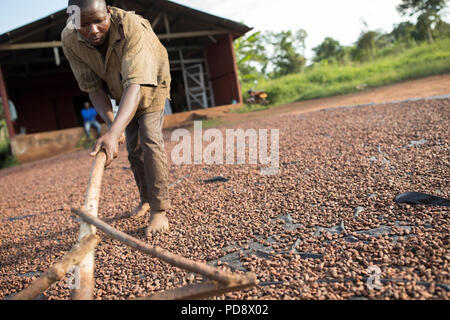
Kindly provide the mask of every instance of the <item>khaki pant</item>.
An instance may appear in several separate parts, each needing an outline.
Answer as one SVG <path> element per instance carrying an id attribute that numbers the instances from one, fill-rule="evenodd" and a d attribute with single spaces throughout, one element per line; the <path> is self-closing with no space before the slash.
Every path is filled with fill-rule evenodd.
<path id="1" fill-rule="evenodd" d="M 128 157 L 140 194 L 141 201 L 150 203 L 151 210 L 157 211 L 170 209 L 170 202 L 168 188 L 168 179 L 167 156 L 165 151 L 162 130 L 164 118 L 164 111 L 159 111 L 144 114 L 138 118 L 131 121 L 126 129 L 126 144 L 128 153 Z"/>

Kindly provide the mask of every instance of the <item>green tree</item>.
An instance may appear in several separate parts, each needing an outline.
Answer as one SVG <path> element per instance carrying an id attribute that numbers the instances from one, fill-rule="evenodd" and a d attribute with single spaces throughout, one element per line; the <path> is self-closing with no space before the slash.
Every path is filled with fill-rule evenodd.
<path id="1" fill-rule="evenodd" d="M 256 32 L 244 37 L 238 38 L 234 43 L 240 80 L 243 82 L 247 82 L 257 80 L 261 75 L 265 75 L 267 66 L 269 61 L 261 32 Z"/>
<path id="2" fill-rule="evenodd" d="M 355 60 L 365 61 L 374 59 L 376 54 L 378 40 L 381 34 L 376 31 L 365 31 L 367 32 L 362 32 L 359 38 L 356 43 L 356 47 L 353 52 L 353 56 Z"/>
<path id="3" fill-rule="evenodd" d="M 277 78 L 292 73 L 298 73 L 303 71 L 307 61 L 303 54 L 297 52 L 300 50 L 304 51 L 305 47 L 305 40 L 307 36 L 307 32 L 301 29 L 293 33 L 292 31 L 282 31 L 278 33 L 269 32 L 266 37 L 268 43 L 272 45 L 274 52 L 271 61 L 274 67 L 271 76 Z"/>
<path id="4" fill-rule="evenodd" d="M 402 22 L 398 24 L 394 25 L 394 27 L 390 34 L 394 39 L 395 41 L 400 42 L 406 42 L 408 43 L 412 41 L 416 38 L 416 32 L 415 25 L 408 21 L 406 22 Z"/>
<path id="5" fill-rule="evenodd" d="M 450 38 L 450 24 L 442 20 L 439 20 L 436 24 L 434 31 L 435 31 L 437 37 L 444 38 Z"/>
<path id="6" fill-rule="evenodd" d="M 402 0 L 401 4 L 397 6 L 397 10 L 404 16 L 408 15 L 411 16 L 419 14 L 417 19 L 416 30 L 418 32 L 419 38 L 426 38 L 430 42 L 434 42 L 433 30 L 436 26 L 441 20 L 439 12 L 447 6 L 447 0 Z"/>
<path id="7" fill-rule="evenodd" d="M 344 62 L 345 54 L 345 50 L 338 41 L 330 37 L 326 37 L 321 44 L 313 49 L 315 56 L 313 59 L 314 62 L 318 62 L 324 60 L 334 60 L 340 63 Z"/>

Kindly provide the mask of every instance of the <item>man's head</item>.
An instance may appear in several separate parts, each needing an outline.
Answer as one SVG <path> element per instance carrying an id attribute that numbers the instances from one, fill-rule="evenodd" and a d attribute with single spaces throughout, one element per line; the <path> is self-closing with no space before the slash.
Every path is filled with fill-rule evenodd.
<path id="1" fill-rule="evenodd" d="M 80 34 L 84 36 L 91 45 L 95 46 L 99 46 L 103 45 L 108 37 L 111 23 L 110 18 L 110 7 L 106 5 L 105 0 L 69 0 L 68 6 L 78 6 L 80 9 L 80 28 L 77 29 Z"/>
<path id="2" fill-rule="evenodd" d="M 84 104 L 84 108 L 87 110 L 91 108 L 90 103 L 86 101 Z"/>

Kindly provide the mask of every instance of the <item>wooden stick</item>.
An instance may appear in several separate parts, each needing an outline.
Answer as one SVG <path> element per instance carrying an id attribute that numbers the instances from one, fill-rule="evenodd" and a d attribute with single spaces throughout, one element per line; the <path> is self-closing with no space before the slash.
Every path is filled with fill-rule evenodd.
<path id="1" fill-rule="evenodd" d="M 237 291 L 241 290 L 255 286 L 255 283 L 249 282 L 237 285 L 232 285 L 228 286 L 215 283 L 211 282 L 204 282 L 206 283 L 195 284 L 182 287 L 154 294 L 148 297 L 140 297 L 135 300 L 189 300 L 204 299 L 215 296 L 221 295 L 228 292 Z"/>
<path id="2" fill-rule="evenodd" d="M 153 247 L 116 229 L 99 219 L 90 215 L 82 210 L 72 209 L 71 211 L 87 222 L 92 224 L 112 238 L 117 240 L 135 249 L 151 255 L 179 268 L 194 272 L 226 285 L 235 285 L 249 283 L 257 284 L 256 275 L 250 273 L 244 276 L 242 275 L 236 275 L 232 273 L 219 270 L 204 263 L 197 262 L 172 253 L 157 246 Z"/>
<path id="3" fill-rule="evenodd" d="M 15 294 L 8 299 L 13 300 L 29 300 L 34 299 L 44 292 L 46 290 L 55 282 L 61 280 L 72 266 L 77 265 L 82 261 L 84 257 L 96 247 L 101 240 L 99 236 L 95 235 L 89 235 L 82 239 L 80 243 L 78 243 L 65 255 L 56 263 L 25 289 Z"/>
<path id="4" fill-rule="evenodd" d="M 103 149 L 97 155 L 92 166 L 86 194 L 85 198 L 84 209 L 87 212 L 91 215 L 96 217 L 98 213 L 98 206 L 101 188 L 101 182 L 105 166 L 106 158 L 106 154 Z M 77 300 L 93 300 L 93 292 L 95 283 L 94 278 L 95 254 L 94 249 L 86 255 L 86 256 L 80 264 L 80 288 L 72 290 L 72 299 Z M 90 234 L 95 234 L 96 230 L 95 227 L 82 221 L 80 227 L 79 240 Z"/>

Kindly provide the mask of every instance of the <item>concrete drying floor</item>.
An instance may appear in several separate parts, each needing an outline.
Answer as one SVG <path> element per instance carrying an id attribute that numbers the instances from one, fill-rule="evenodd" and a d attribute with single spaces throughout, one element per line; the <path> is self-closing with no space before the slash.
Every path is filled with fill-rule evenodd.
<path id="1" fill-rule="evenodd" d="M 397 204 L 392 200 L 401 192 L 418 191 L 449 199 L 449 133 L 450 99 L 433 99 L 327 110 L 296 115 L 283 115 L 221 127 L 222 132 L 228 128 L 280 129 L 280 169 L 278 175 L 266 176 L 260 174 L 261 165 L 185 165 L 180 167 L 169 164 L 173 209 L 168 213 L 172 231 L 149 239 L 145 238 L 146 218 L 129 219 L 129 212 L 140 201 L 124 148 L 112 166 L 105 171 L 99 213 L 100 217 L 120 230 L 184 256 L 238 272 L 254 271 L 262 283 L 259 287 L 226 295 L 218 298 L 234 299 L 449 299 L 450 280 L 449 271 L 449 207 L 442 206 Z M 75 153 L 0 171 L 0 299 L 25 287 L 72 247 L 77 239 L 79 223 L 70 213 L 70 207 L 82 207 L 92 160 L 85 151 Z M 99 232 L 103 240 L 96 250 L 96 299 L 129 299 L 194 282 L 199 282 L 201 278 L 129 249 Z M 44 293 L 41 299 L 70 299 L 69 292 L 65 278 Z M 380 285 L 373 289 L 368 287 L 378 275 L 371 273 L 374 267 L 379 267 Z M 166 148 L 169 158 L 175 143 L 170 141 L 170 132 L 166 132 Z M 210 183 L 204 181 L 215 177 L 226 178 Z"/>

